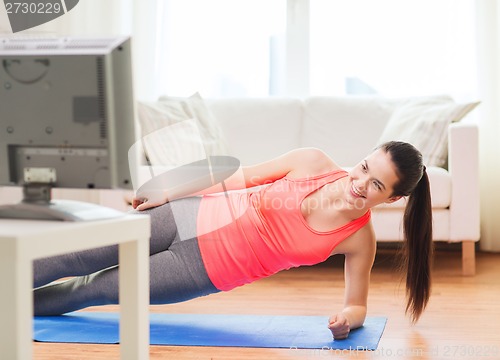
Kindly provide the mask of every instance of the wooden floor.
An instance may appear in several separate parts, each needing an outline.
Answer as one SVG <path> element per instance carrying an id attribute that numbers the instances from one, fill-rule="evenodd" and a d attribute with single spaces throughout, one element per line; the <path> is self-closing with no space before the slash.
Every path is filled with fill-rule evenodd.
<path id="1" fill-rule="evenodd" d="M 473 277 L 462 277 L 460 270 L 460 252 L 441 251 L 437 253 L 434 270 L 434 285 L 432 297 L 427 310 L 417 325 L 412 326 L 404 316 L 403 295 L 403 286 L 395 272 L 393 250 L 381 250 L 378 256 L 373 270 L 369 301 L 369 316 L 388 316 L 387 327 L 375 352 L 356 351 L 340 353 L 333 350 L 315 350 L 190 347 L 179 347 L 151 346 L 150 351 L 151 359 L 228 359 L 351 359 L 500 359 L 500 254 L 477 253 L 477 275 Z M 181 304 L 151 307 L 151 312 L 186 313 L 268 314 L 275 315 L 330 315 L 342 308 L 343 295 L 342 257 L 336 257 L 323 264 L 308 268 L 293 269 L 227 293 L 213 295 Z M 119 349 L 117 345 L 87 345 L 34 343 L 34 359 L 44 360 L 119 359 Z M 117 311 L 117 307 L 102 307 L 96 310 Z"/>

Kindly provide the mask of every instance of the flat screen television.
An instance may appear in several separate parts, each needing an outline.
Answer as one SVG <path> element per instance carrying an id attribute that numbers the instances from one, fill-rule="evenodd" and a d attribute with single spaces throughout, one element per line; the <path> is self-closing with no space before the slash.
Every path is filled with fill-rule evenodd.
<path id="1" fill-rule="evenodd" d="M 0 186 L 24 186 L 24 198 L 21 203 L 1 206 L 0 217 L 5 217 L 71 220 L 90 220 L 118 216 L 120 212 L 91 204 L 52 199 L 50 194 L 53 187 L 88 189 L 132 188 L 132 174 L 129 166 L 128 153 L 136 138 L 131 51 L 131 39 L 127 37 L 70 37 L 36 38 L 0 37 Z"/>

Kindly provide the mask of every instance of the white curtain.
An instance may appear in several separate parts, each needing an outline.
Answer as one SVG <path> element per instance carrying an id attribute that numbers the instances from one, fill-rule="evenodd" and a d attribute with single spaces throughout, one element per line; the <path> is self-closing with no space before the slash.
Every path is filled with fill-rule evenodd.
<path id="1" fill-rule="evenodd" d="M 481 208 L 481 249 L 488 251 L 500 251 L 500 192 L 498 188 L 500 181 L 500 149 L 499 145 L 500 129 L 500 20 L 500 5 L 497 0 L 476 0 L 476 5 L 478 77 L 479 93 L 482 102 L 477 110 L 481 113 L 478 117 L 480 124 L 480 162 Z"/>

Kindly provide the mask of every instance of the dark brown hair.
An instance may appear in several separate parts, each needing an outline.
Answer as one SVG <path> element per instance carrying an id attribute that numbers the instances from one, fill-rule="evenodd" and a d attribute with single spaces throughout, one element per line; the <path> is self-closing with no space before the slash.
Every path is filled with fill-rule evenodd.
<path id="1" fill-rule="evenodd" d="M 401 267 L 406 277 L 406 292 L 407 298 L 406 313 L 410 315 L 411 320 L 414 324 L 419 318 L 428 303 L 431 287 L 431 269 L 433 253 L 432 232 L 432 218 L 431 201 L 429 181 L 425 167 L 423 163 L 421 153 L 412 144 L 396 141 L 392 141 L 383 144 L 378 147 L 390 155 L 395 167 L 399 181 L 394 187 L 393 196 L 409 196 L 405 210 L 403 226 L 404 230 L 404 238 L 401 261 Z"/>

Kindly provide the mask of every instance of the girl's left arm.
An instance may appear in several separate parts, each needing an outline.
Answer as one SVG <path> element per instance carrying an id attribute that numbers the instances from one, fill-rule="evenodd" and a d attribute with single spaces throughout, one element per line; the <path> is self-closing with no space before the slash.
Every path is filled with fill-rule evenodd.
<path id="1" fill-rule="evenodd" d="M 190 182 L 180 183 L 176 186 L 165 187 L 149 186 L 156 180 L 153 179 L 138 190 L 132 202 L 134 209 L 142 210 L 161 205 L 167 202 L 184 197 L 202 195 L 216 193 L 224 191 L 239 190 L 270 183 L 285 176 L 290 173 L 298 174 L 301 176 L 314 175 L 331 170 L 337 166 L 325 153 L 318 149 L 314 148 L 299 148 L 267 161 L 254 165 L 241 167 L 232 175 L 224 181 L 224 187 L 219 183 L 209 187 L 195 186 Z"/>
<path id="2" fill-rule="evenodd" d="M 372 227 L 368 224 L 365 228 L 361 229 L 353 236 L 357 239 L 351 239 L 351 244 L 359 246 L 351 246 L 354 250 L 345 254 L 345 264 L 344 268 L 345 284 L 345 294 L 344 307 L 342 311 L 330 317 L 328 326 L 335 339 L 342 339 L 346 338 L 351 330 L 362 326 L 365 320 L 367 311 L 367 303 L 371 269 L 373 265 L 376 249 L 375 238 Z"/>

